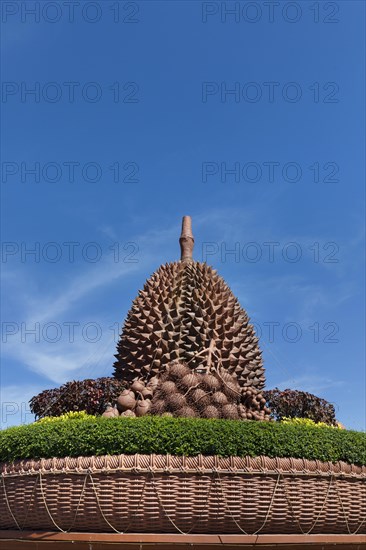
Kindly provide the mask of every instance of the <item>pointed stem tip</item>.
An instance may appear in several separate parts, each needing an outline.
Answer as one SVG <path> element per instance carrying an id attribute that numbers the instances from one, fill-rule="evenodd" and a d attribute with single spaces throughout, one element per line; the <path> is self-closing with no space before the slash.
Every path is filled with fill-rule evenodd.
<path id="1" fill-rule="evenodd" d="M 193 256 L 192 256 L 194 244 L 194 238 L 192 232 L 192 222 L 190 216 L 184 216 L 182 220 L 182 228 L 181 235 L 179 241 L 181 249 L 181 262 L 188 262 L 193 261 Z"/>

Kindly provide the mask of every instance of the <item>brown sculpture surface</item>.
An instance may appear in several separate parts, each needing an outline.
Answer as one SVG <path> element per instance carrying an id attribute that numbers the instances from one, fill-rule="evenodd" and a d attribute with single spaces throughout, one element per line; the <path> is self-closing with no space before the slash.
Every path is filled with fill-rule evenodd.
<path id="1" fill-rule="evenodd" d="M 162 380 L 168 376 L 172 363 L 177 363 L 197 377 L 205 375 L 216 378 L 222 394 L 226 394 L 224 377 L 230 377 L 229 383 L 238 387 L 231 394 L 236 406 L 246 401 L 243 396 L 252 390 L 254 400 L 251 409 L 264 410 L 263 398 L 259 393 L 265 382 L 263 363 L 257 337 L 247 315 L 223 279 L 207 264 L 194 261 L 192 255 L 194 242 L 190 216 L 184 216 L 182 224 L 182 232 L 179 240 L 181 248 L 181 260 L 161 266 L 147 281 L 135 300 L 127 316 L 117 348 L 115 367 L 115 376 L 131 384 L 137 381 L 148 386 L 152 378 Z M 222 404 L 218 403 L 219 395 L 207 405 L 209 412 L 200 405 L 194 408 L 196 416 L 231 416 L 222 413 L 215 415 L 214 402 L 221 410 L 230 410 L 229 403 L 222 396 Z M 173 405 L 164 407 L 164 412 L 173 412 L 183 409 L 192 416 L 192 399 L 177 398 L 183 406 Z M 197 390 L 204 391 L 205 382 L 192 379 L 192 386 L 197 385 Z M 180 381 L 175 394 L 183 395 Z M 158 412 L 153 400 L 152 405 L 150 410 Z M 238 413 L 232 411 L 231 417 L 236 417 Z"/>

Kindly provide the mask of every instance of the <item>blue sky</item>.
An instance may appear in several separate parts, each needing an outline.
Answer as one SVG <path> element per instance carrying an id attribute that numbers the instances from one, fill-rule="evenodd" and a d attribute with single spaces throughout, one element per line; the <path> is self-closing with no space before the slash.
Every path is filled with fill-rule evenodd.
<path id="1" fill-rule="evenodd" d="M 259 2 L 143 1 L 115 3 L 107 1 L 78 3 L 73 9 L 61 2 L 2 2 L 2 131 L 2 343 L 1 388 L 3 426 L 31 420 L 26 401 L 34 394 L 69 380 L 111 375 L 117 334 L 133 299 L 149 275 L 162 263 L 179 259 L 178 240 L 182 215 L 191 214 L 196 240 L 194 258 L 212 264 L 226 280 L 257 327 L 264 356 L 268 386 L 307 390 L 335 403 L 338 419 L 350 428 L 365 429 L 364 207 L 364 65 L 365 3 L 357 1 L 269 3 Z"/>

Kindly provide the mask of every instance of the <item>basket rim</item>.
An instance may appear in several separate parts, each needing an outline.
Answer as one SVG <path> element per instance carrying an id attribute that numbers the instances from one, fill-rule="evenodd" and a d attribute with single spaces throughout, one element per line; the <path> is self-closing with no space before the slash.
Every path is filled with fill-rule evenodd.
<path id="1" fill-rule="evenodd" d="M 124 472 L 139 473 L 174 473 L 217 474 L 222 473 L 235 475 L 240 474 L 254 474 L 277 475 L 281 473 L 290 475 L 350 477 L 360 479 L 366 479 L 366 466 L 362 466 L 339 461 L 334 463 L 300 458 L 293 458 L 260 456 L 254 457 L 247 456 L 243 457 L 232 456 L 228 457 L 198 455 L 193 457 L 171 455 L 147 454 L 138 454 L 132 455 L 121 454 L 117 455 L 84 456 L 58 458 L 24 459 L 11 462 L 0 463 L 0 472 L 2 477 L 45 474 L 71 474 Z"/>

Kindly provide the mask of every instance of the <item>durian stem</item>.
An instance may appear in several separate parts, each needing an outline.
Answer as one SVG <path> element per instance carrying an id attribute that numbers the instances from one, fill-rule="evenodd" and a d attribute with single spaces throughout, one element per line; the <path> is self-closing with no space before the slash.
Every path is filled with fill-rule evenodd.
<path id="1" fill-rule="evenodd" d="M 192 231 L 192 224 L 190 216 L 184 216 L 182 220 L 182 228 L 181 235 L 179 241 L 181 249 L 181 262 L 193 262 L 193 255 L 194 239 Z"/>

